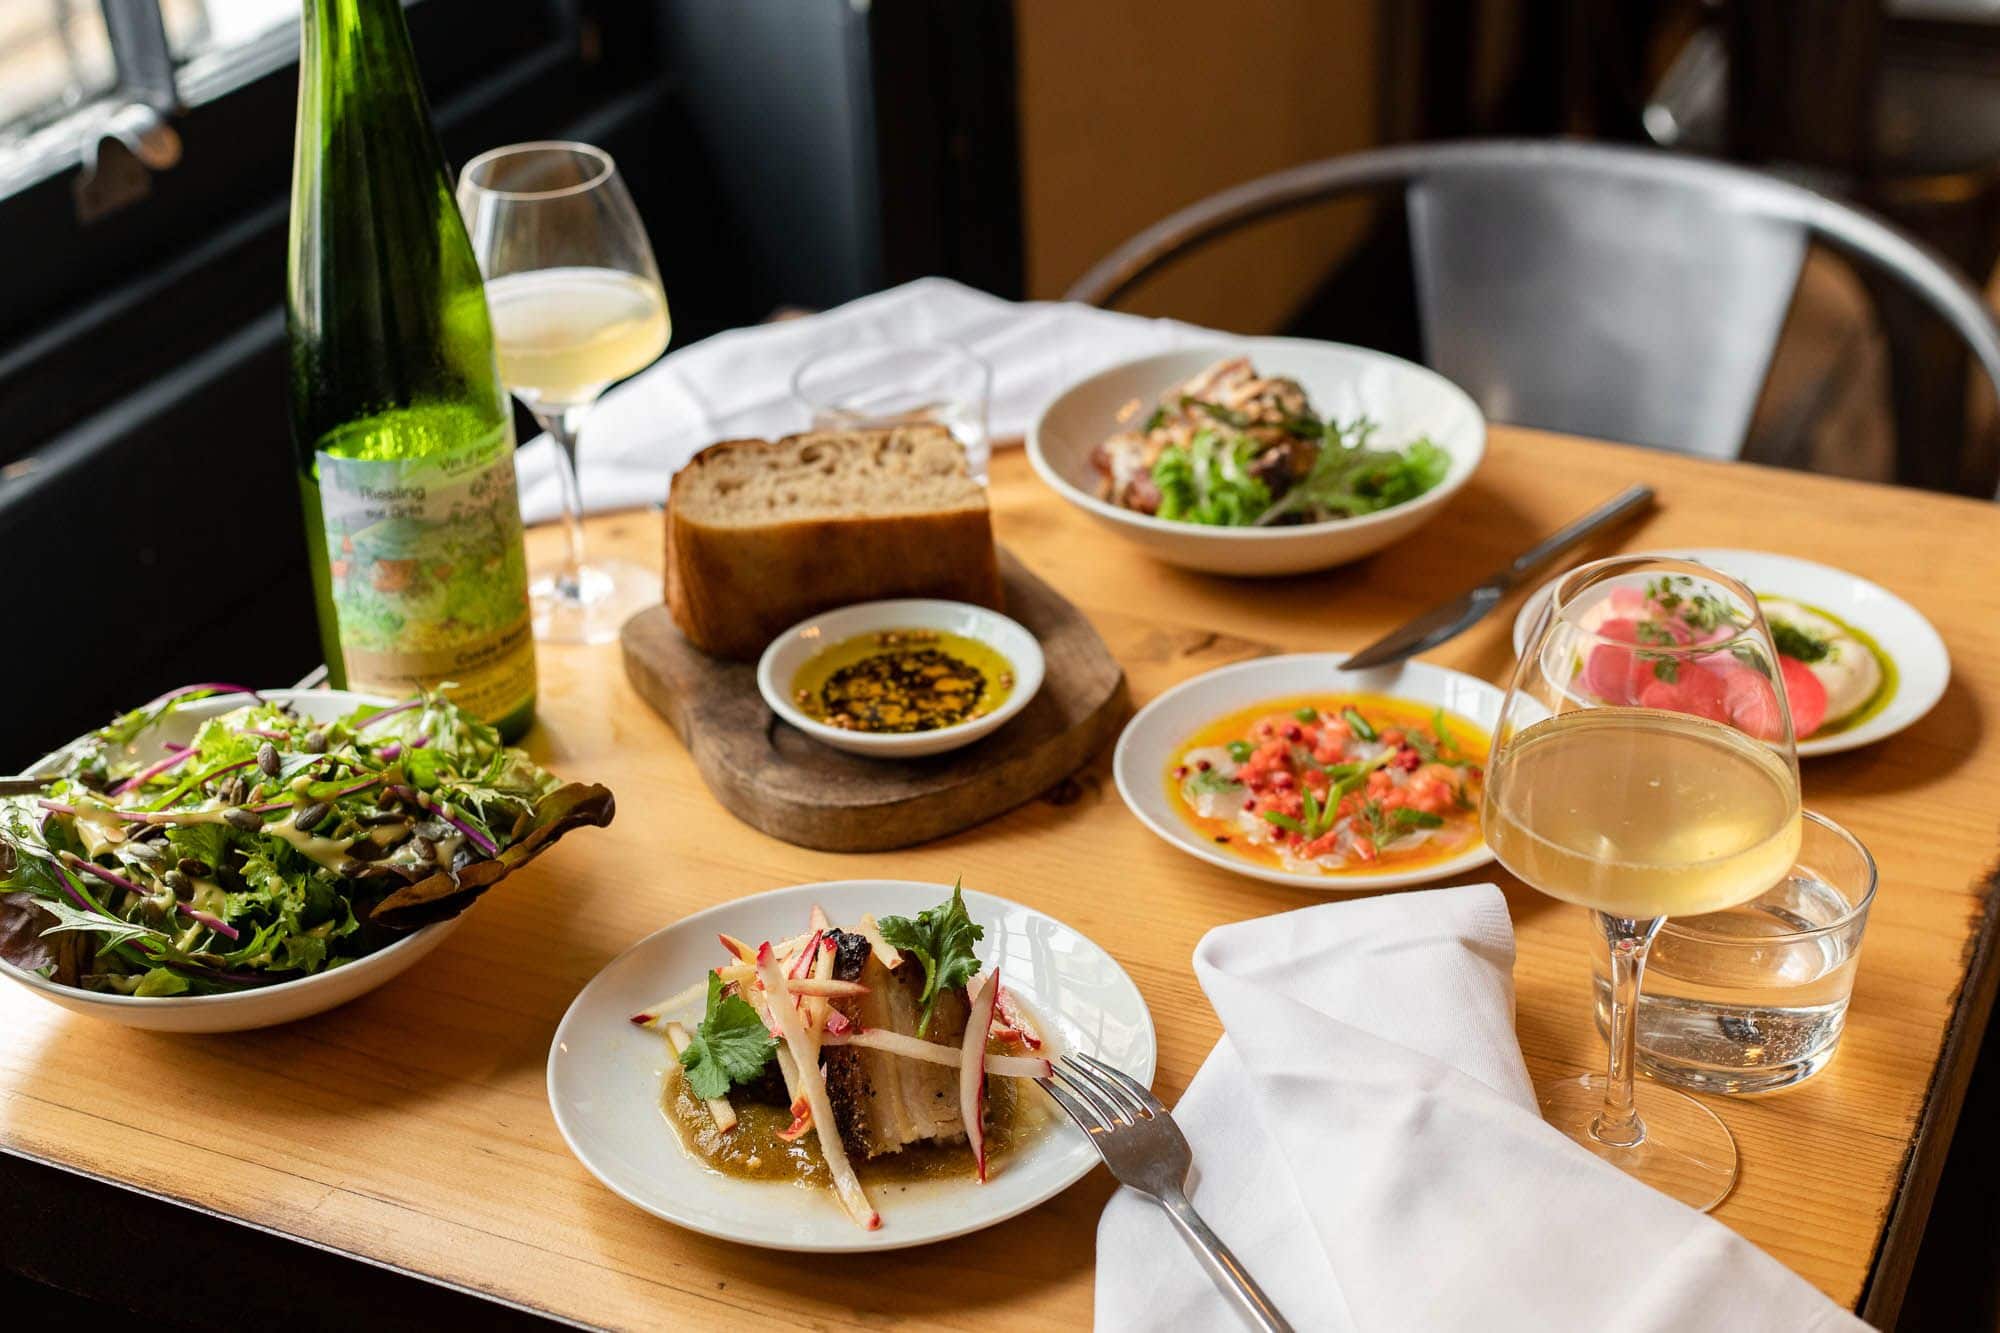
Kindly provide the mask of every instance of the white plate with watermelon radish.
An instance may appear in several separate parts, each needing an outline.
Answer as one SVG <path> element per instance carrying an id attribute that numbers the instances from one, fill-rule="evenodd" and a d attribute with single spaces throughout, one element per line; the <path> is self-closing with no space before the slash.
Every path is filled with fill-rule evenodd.
<path id="1" fill-rule="evenodd" d="M 1875 583 L 1827 565 L 1774 553 L 1724 548 L 1694 548 L 1636 553 L 1697 561 L 1734 577 L 1756 592 L 1779 647 L 1802 758 L 1851 750 L 1886 739 L 1921 720 L 1940 699 L 1950 678 L 1950 658 L 1944 642 L 1930 622 L 1910 604 Z M 1512 628 L 1516 653 L 1528 642 L 1556 580 L 1551 580 L 1526 598 Z"/>
<path id="2" fill-rule="evenodd" d="M 724 1239 L 772 1249 L 836 1253 L 896 1249 L 959 1236 L 1007 1220 L 1057 1195 L 1100 1162 L 1088 1139 L 1026 1078 L 1006 1079 L 1017 1102 L 1011 1147 L 995 1151 L 982 1184 L 965 1140 L 936 1149 L 937 1160 L 921 1179 L 863 1163 L 857 1173 L 879 1225 L 859 1225 L 830 1186 L 726 1173 L 683 1142 L 692 1119 L 671 1102 L 686 1079 L 670 1043 L 696 1029 L 705 1004 L 688 998 L 727 957 L 718 937 L 781 951 L 808 930 L 816 907 L 840 930 L 870 934 L 887 917 L 913 918 L 950 902 L 953 886 L 882 880 L 803 884 L 757 894 L 696 914 L 645 938 L 607 965 L 578 995 L 556 1031 L 547 1066 L 548 1095 L 556 1124 L 575 1155 L 602 1183 L 633 1204 L 676 1225 Z M 1148 1006 L 1129 976 L 1107 952 L 1072 928 L 1032 908 L 969 888 L 963 890 L 964 915 L 984 933 L 971 947 L 980 968 L 967 985 L 972 996 L 996 969 L 1003 1010 L 1040 1033 L 1039 1054 L 1088 1053 L 1150 1085 L 1158 1051 Z M 763 1134 L 755 1091 L 732 1084 L 727 1097 L 742 1119 L 729 1134 Z M 665 1023 L 638 1024 L 686 1005 L 684 1032 L 668 1034 Z M 797 1139 L 818 1154 L 812 1130 Z M 834 1027 L 819 1039 L 833 1046 Z"/>

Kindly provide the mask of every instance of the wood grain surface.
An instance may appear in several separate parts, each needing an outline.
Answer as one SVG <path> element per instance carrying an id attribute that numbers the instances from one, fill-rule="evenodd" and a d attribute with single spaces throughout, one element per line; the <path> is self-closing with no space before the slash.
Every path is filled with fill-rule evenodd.
<path id="1" fill-rule="evenodd" d="M 1188 960 L 1210 926 L 1308 905 L 1315 896 L 1234 876 L 1161 844 L 1120 806 L 1103 756 L 1045 797 L 954 837 L 892 854 L 847 855 L 796 848 L 747 827 L 716 804 L 682 745 L 625 680 L 616 647 L 543 647 L 541 713 L 529 747 L 559 773 L 612 786 L 620 813 L 611 829 L 584 831 L 485 898 L 426 964 L 348 1008 L 286 1028 L 217 1039 L 138 1033 L 70 1016 L 19 988 L 0 987 L 0 1146 L 584 1323 L 639 1327 L 718 1327 L 1082 1328 L 1090 1323 L 1095 1221 L 1112 1187 L 1101 1171 L 1046 1206 L 977 1236 L 909 1252 L 817 1259 L 753 1251 L 678 1231 L 617 1199 L 574 1162 L 552 1124 L 542 1084 L 549 1037 L 577 989 L 626 945 L 687 913 L 776 885 L 868 875 L 965 882 L 1045 909 L 1095 937 L 1129 969 L 1158 1020 L 1161 1093 L 1177 1098 L 1219 1034 Z M 1656 512 L 1577 558 L 1668 544 L 1757 546 L 1848 567 L 1908 597 L 1944 632 L 1958 671 L 1938 709 L 1895 741 L 1804 764 L 1807 800 L 1868 842 L 1882 869 L 1843 1050 L 1825 1073 L 1793 1091 L 1718 1105 L 1741 1144 L 1742 1180 L 1715 1215 L 1835 1297 L 1893 1322 L 1898 1257 L 1914 1245 L 1990 995 L 1974 969 L 2000 832 L 2000 642 L 2000 508 L 1970 501 L 1697 461 L 1495 426 L 1484 468 L 1431 526 L 1375 559 L 1317 576 L 1241 583 L 1173 570 L 1137 554 L 1041 488 L 1016 450 L 994 460 L 998 537 L 1090 617 L 1125 670 L 1138 703 L 1208 667 L 1265 651 L 1352 648 L 1469 582 L 1625 484 L 1646 479 L 1660 490 Z M 1589 1012 L 1586 914 L 1485 870 L 1505 888 L 1518 935 L 1518 1032 L 1537 1077 L 1600 1064 Z M 1507 628 L 1519 597 L 1433 659 L 1493 680 L 1508 668 Z M 650 562 L 660 547 L 657 512 L 594 520 L 596 549 Z"/>
<path id="2" fill-rule="evenodd" d="M 851 755 L 827 746 L 778 719 L 760 697 L 756 664 L 718 661 L 683 638 L 664 606 L 632 618 L 621 635 L 625 672 L 640 697 L 668 719 L 718 802 L 752 826 L 797 846 L 861 853 L 897 848 L 955 833 L 1029 801 L 1074 772 L 1114 738 L 1131 710 L 1124 675 L 1087 618 L 1003 548 L 999 557 L 1007 613 L 1035 635 L 1046 659 L 1044 684 L 1024 710 L 987 738 L 943 755 L 900 761 Z"/>

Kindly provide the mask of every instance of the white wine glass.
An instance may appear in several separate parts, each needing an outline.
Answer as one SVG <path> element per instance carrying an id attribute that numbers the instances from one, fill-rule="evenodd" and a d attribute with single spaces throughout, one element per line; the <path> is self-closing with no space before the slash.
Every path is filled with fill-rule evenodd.
<path id="1" fill-rule="evenodd" d="M 1587 907 L 1610 955 L 1611 1006 L 1607 1074 L 1564 1078 L 1536 1089 L 1545 1118 L 1598 1156 L 1703 1211 L 1720 1202 L 1736 1180 L 1737 1155 L 1732 1135 L 1713 1111 L 1684 1093 L 1650 1082 L 1634 1085 L 1637 1005 L 1648 947 L 1665 918 L 1724 910 L 1757 897 L 1789 874 L 1801 843 L 1800 791 L 1792 722 L 1772 637 L 1753 594 L 1737 581 L 1695 562 L 1635 555 L 1582 566 L 1561 579 L 1514 669 L 1489 762 L 1483 812 L 1486 839 L 1506 868 L 1539 892 Z"/>
<path id="2" fill-rule="evenodd" d="M 494 148 L 465 164 L 456 193 L 485 281 L 501 379 L 554 439 L 567 544 L 560 566 L 533 574 L 530 585 L 536 638 L 547 642 L 590 643 L 612 640 L 627 617 L 661 600 L 661 582 L 651 571 L 625 561 L 587 561 L 577 471 L 578 437 L 589 410 L 607 387 L 654 362 L 668 345 L 670 322 L 664 291 L 642 222 L 609 154 L 581 142 L 544 141 Z"/>

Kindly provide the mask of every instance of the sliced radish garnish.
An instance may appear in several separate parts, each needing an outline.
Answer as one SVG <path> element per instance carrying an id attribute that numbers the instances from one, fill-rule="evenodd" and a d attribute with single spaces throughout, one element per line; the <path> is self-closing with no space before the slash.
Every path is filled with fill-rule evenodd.
<path id="1" fill-rule="evenodd" d="M 1670 680 L 1660 678 L 1657 671 L 1650 672 L 1654 678 L 1639 691 L 1636 701 L 1640 706 L 1678 712 L 1724 723 L 1731 721 L 1726 682 L 1717 671 L 1694 662 L 1679 659 L 1671 668 L 1674 678 Z M 1657 664 L 1648 661 L 1649 670 Z"/>
<path id="2" fill-rule="evenodd" d="M 835 949 L 822 935 L 816 943 L 817 955 L 809 975 L 815 980 L 822 981 L 830 980 L 835 960 Z M 816 1038 L 825 1030 L 829 1014 L 833 1012 L 831 1002 L 825 998 L 810 998 L 805 1001 L 809 1029 Z"/>
<path id="3" fill-rule="evenodd" d="M 881 1029 L 856 1028 L 850 1032 L 837 1035 L 830 1030 L 822 1039 L 823 1046 L 855 1046 L 920 1060 L 953 1068 L 963 1068 L 965 1047 L 945 1045 Z M 983 1058 L 985 1072 L 990 1075 L 1023 1078 L 1050 1077 L 1052 1066 L 1048 1060 L 1037 1057 L 1013 1056 L 987 1053 Z"/>
<path id="4" fill-rule="evenodd" d="M 1010 992 L 1003 987 L 998 987 L 996 991 L 996 1035 L 1003 1035 L 1008 1039 L 1018 1039 L 1031 1050 L 1040 1050 L 1043 1044 L 1041 1038 L 1031 1025 L 1025 1021 Z"/>
<path id="5" fill-rule="evenodd" d="M 1584 689 L 1597 699 L 1612 705 L 1628 705 L 1636 702 L 1639 693 L 1652 677 L 1652 663 L 1640 659 L 1634 650 L 1620 643 L 1600 643 L 1592 647 L 1586 656 L 1581 676 Z M 1601 627 L 1600 632 L 1622 626 L 1628 634 L 1633 621 L 1612 621 Z M 1627 634 L 1612 634 L 1605 636 L 1623 640 Z"/>
<path id="6" fill-rule="evenodd" d="M 1779 662 L 1797 737 L 1803 739 L 1813 734 L 1825 720 L 1828 704 L 1828 695 L 1823 681 L 1804 663 L 1796 659 L 1780 656 Z"/>
<path id="7" fill-rule="evenodd" d="M 983 1120 L 985 1100 L 985 1046 L 997 995 L 998 968 L 981 979 L 971 996 L 960 1066 L 960 1088 L 961 1114 L 976 1163 L 978 1179 L 983 1183 L 987 1177 L 986 1141 Z"/>
<path id="8" fill-rule="evenodd" d="M 795 1097 L 789 1109 L 793 1116 L 793 1121 L 786 1129 L 778 1131 L 778 1137 L 787 1142 L 794 1142 L 813 1126 L 813 1122 L 809 1105 L 802 1096 Z"/>
<path id="9" fill-rule="evenodd" d="M 787 981 L 787 990 L 794 997 L 850 998 L 868 993 L 869 987 L 862 983 L 828 978 L 802 977 Z"/>
<path id="10" fill-rule="evenodd" d="M 807 975 L 811 967 L 822 940 L 821 932 L 815 931 L 786 970 L 787 979 L 797 979 Z"/>
<path id="11" fill-rule="evenodd" d="M 1777 692 L 1771 681 L 1761 673 L 1737 663 L 1719 674 L 1724 688 L 1724 719 L 1749 735 L 1766 740 L 1775 740 L 1782 732 L 1782 710 Z"/>
<path id="12" fill-rule="evenodd" d="M 783 1033 L 785 1044 L 797 1066 L 797 1080 L 817 1130 L 818 1141 L 843 1206 L 864 1229 L 879 1229 L 881 1221 L 849 1163 L 832 1112 L 815 1047 L 805 1031 L 786 980 L 768 941 L 758 950 L 757 967 L 771 1000 L 770 1008 Z M 985 1023 L 978 1028 L 983 1037 Z"/>
<path id="13" fill-rule="evenodd" d="M 873 914 L 864 914 L 860 919 L 855 931 L 870 943 L 872 954 L 887 969 L 893 971 L 901 964 L 901 952 L 890 945 L 882 935 Z"/>

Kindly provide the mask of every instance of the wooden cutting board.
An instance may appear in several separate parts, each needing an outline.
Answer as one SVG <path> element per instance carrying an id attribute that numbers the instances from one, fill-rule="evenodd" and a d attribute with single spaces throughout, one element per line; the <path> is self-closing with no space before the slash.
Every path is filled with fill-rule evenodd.
<path id="1" fill-rule="evenodd" d="M 626 672 L 640 695 L 665 717 L 689 750 L 707 786 L 726 808 L 756 828 L 796 845 L 832 851 L 878 851 L 928 841 L 985 821 L 1041 794 L 1074 772 L 1114 737 L 1131 709 L 1124 673 L 1089 623 L 1072 605 L 1002 548 L 999 558 L 1008 614 L 1037 636 L 1046 659 L 1045 681 L 1033 701 L 1011 721 L 983 740 L 943 755 L 909 760 L 873 760 L 831 749 L 778 719 L 764 704 L 756 684 L 754 664 L 722 661 L 703 654 L 683 637 L 663 605 L 628 621 L 621 634 Z"/>

